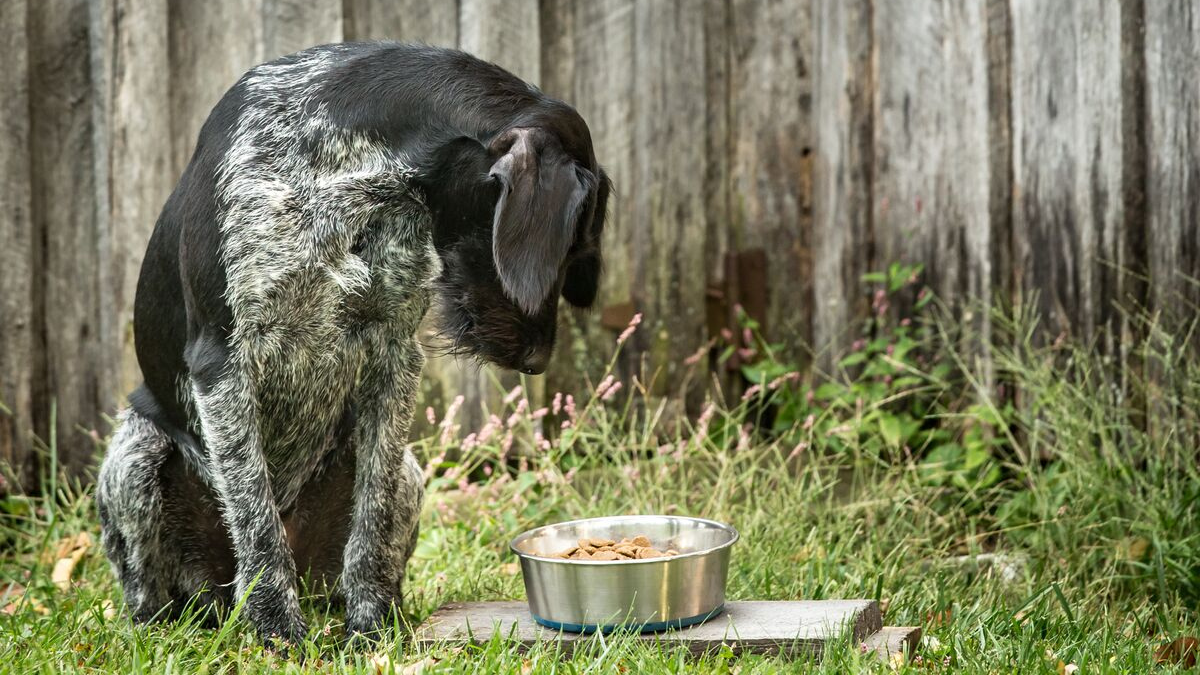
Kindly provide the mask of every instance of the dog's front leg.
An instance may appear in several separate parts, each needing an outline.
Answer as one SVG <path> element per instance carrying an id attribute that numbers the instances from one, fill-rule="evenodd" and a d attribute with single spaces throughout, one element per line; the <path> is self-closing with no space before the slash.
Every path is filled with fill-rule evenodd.
<path id="1" fill-rule="evenodd" d="M 233 356 L 222 338 L 203 338 L 192 345 L 188 354 L 192 391 L 215 484 L 236 556 L 235 588 L 238 599 L 250 591 L 244 611 L 262 638 L 279 638 L 293 643 L 302 639 L 307 630 L 299 609 L 295 565 L 271 488 L 269 472 L 259 432 L 253 378 L 249 367 Z"/>
<path id="2" fill-rule="evenodd" d="M 424 358 L 419 345 L 413 338 L 381 341 L 371 347 L 355 398 L 357 411 L 355 496 L 352 528 L 344 556 L 343 584 L 346 601 L 346 625 L 348 634 L 369 634 L 379 630 L 393 607 L 399 609 L 405 565 L 414 545 L 424 491 L 422 471 L 407 447 L 407 438 Z"/>

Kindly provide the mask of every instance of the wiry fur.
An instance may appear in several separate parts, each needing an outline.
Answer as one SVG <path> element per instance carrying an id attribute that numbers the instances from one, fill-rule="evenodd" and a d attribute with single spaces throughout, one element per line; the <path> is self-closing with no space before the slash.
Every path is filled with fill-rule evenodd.
<path id="1" fill-rule="evenodd" d="M 135 332 L 145 385 L 132 395 L 101 469 L 97 496 L 108 554 L 135 619 L 169 616 L 192 597 L 221 604 L 250 590 L 246 612 L 260 633 L 296 640 L 307 630 L 297 602 L 297 575 L 308 572 L 328 586 L 340 578 L 349 632 L 372 632 L 400 600 L 404 566 L 414 546 L 423 491 L 421 471 L 405 444 L 424 358 L 414 335 L 434 293 L 440 298 L 445 330 L 460 349 L 502 365 L 540 373 L 553 345 L 558 293 L 583 307 L 594 299 L 607 180 L 595 165 L 585 125 L 573 111 L 499 69 L 458 52 L 400 45 L 362 44 L 319 47 L 254 68 L 224 97 L 206 123 L 192 161 L 164 210 L 147 251 L 135 307 Z M 520 218 L 504 211 L 505 200 L 520 207 Z M 517 147 L 508 138 L 537 138 Z"/>

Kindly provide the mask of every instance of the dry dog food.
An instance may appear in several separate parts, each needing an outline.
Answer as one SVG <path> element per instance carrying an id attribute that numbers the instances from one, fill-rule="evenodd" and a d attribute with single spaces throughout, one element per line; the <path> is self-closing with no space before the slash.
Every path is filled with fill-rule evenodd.
<path id="1" fill-rule="evenodd" d="M 654 547 L 648 537 L 640 535 L 630 538 L 624 538 L 619 541 L 600 538 L 580 538 L 576 545 L 557 553 L 550 553 L 548 557 L 563 559 L 580 560 L 609 561 L 659 558 L 679 555 L 678 551 L 671 549 L 664 551 Z"/>

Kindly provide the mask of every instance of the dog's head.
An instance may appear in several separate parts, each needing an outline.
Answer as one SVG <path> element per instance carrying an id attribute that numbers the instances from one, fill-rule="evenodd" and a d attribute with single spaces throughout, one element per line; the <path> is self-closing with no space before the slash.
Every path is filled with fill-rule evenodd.
<path id="1" fill-rule="evenodd" d="M 540 122 L 519 123 L 482 142 L 460 136 L 434 151 L 433 169 L 426 174 L 425 190 L 434 221 L 434 241 L 444 268 L 438 282 L 439 330 L 455 351 L 526 373 L 537 374 L 546 370 L 555 341 L 559 295 L 574 307 L 589 308 L 595 301 L 601 269 L 601 237 L 609 188 L 608 178 L 596 164 L 586 126 L 571 109 Z"/>

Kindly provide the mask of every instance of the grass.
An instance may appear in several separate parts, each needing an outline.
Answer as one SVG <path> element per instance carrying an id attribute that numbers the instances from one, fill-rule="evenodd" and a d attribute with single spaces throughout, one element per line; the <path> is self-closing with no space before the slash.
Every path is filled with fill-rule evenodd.
<path id="1" fill-rule="evenodd" d="M 429 463 L 430 489 L 418 550 L 409 566 L 405 608 L 396 630 L 372 650 L 341 645 L 340 616 L 313 602 L 307 608 L 313 638 L 285 658 L 264 649 L 235 617 L 218 630 L 200 628 L 193 617 L 173 624 L 131 626 L 104 558 L 94 545 L 82 558 L 67 591 L 52 584 L 50 551 L 60 539 L 98 531 L 90 489 L 58 482 L 52 499 L 8 499 L 0 526 L 0 578 L 17 583 L 10 611 L 0 614 L 0 671 L 26 673 L 71 671 L 164 672 L 612 672 L 936 672 L 1025 673 L 1182 671 L 1182 664 L 1155 665 L 1155 649 L 1178 637 L 1200 633 L 1200 479 L 1196 462 L 1200 425 L 1200 362 L 1183 347 L 1189 340 L 1142 323 L 1137 372 L 1122 372 L 1087 347 L 1061 342 L 1037 347 L 1029 316 L 995 316 L 989 368 L 978 367 L 955 346 L 974 342 L 925 311 L 906 322 L 882 302 L 882 307 L 854 351 L 827 378 L 797 375 L 773 347 L 750 335 L 748 376 L 761 382 L 759 389 L 726 405 L 710 405 L 695 423 L 668 419 L 665 407 L 631 379 L 617 392 L 603 380 L 585 403 L 560 399 L 554 411 L 533 411 L 521 392 L 511 394 L 505 411 L 461 443 L 451 410 L 435 433 L 415 445 Z M 568 518 L 644 512 L 697 515 L 732 523 L 741 531 L 728 578 L 731 599 L 878 598 L 885 604 L 885 625 L 923 625 L 926 640 L 906 664 L 882 664 L 846 640 L 832 645 L 822 663 L 714 653 L 700 659 L 620 638 L 596 639 L 571 660 L 546 646 L 521 654 L 500 640 L 463 650 L 443 646 L 422 652 L 404 644 L 402 623 L 416 624 L 446 601 L 522 598 L 522 582 L 507 551 L 508 538 L 531 526 Z"/>

